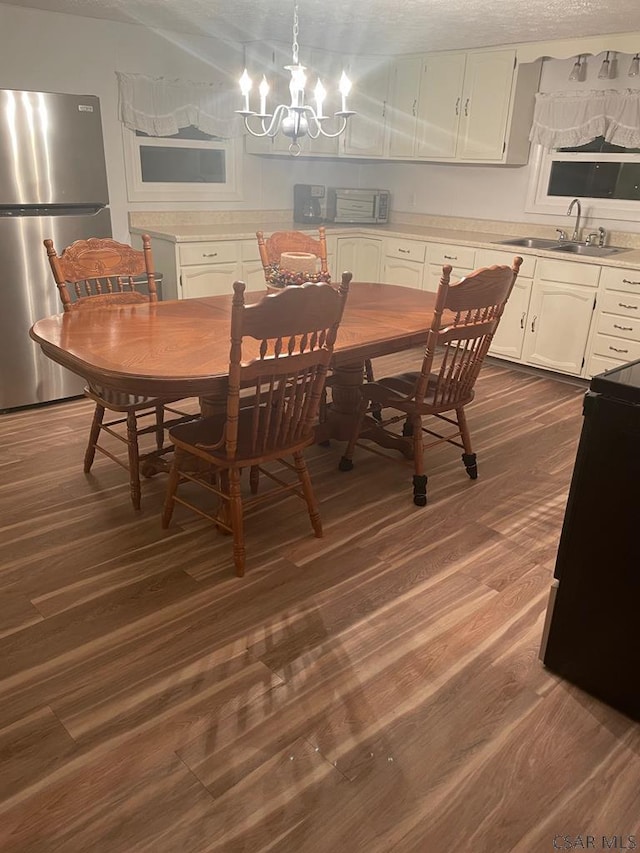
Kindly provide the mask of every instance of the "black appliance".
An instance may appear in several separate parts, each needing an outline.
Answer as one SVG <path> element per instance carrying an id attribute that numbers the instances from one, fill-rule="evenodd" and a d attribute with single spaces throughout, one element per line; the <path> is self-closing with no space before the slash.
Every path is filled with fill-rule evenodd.
<path id="1" fill-rule="evenodd" d="M 310 224 L 319 224 L 325 221 L 325 187 L 321 185 L 294 184 L 294 222 Z"/>
<path id="2" fill-rule="evenodd" d="M 548 668 L 635 719 L 640 720 L 640 642 L 636 625 L 640 608 L 640 359 L 594 377 L 584 400 L 584 418 L 560 541 L 540 657 Z"/>

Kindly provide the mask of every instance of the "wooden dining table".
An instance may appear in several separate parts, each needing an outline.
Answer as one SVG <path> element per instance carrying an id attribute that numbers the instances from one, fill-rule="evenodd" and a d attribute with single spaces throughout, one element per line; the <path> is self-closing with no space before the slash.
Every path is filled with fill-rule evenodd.
<path id="1" fill-rule="evenodd" d="M 131 304 L 67 312 L 37 320 L 29 334 L 48 357 L 94 384 L 133 394 L 172 398 L 196 396 L 209 401 L 225 400 L 229 358 L 231 295 Z M 349 436 L 360 397 L 358 386 L 362 385 L 364 360 L 408 349 L 424 343 L 433 317 L 435 293 L 389 284 L 362 282 L 352 282 L 333 357 L 332 400 L 328 419 L 318 439 L 345 439 Z M 256 302 L 266 295 L 262 291 L 244 294 L 246 303 Z"/>

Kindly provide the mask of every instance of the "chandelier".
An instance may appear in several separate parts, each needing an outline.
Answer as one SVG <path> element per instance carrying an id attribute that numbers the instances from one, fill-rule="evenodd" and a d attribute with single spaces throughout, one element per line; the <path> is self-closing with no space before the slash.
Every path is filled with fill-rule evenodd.
<path id="1" fill-rule="evenodd" d="M 267 96 L 269 92 L 269 85 L 264 74 L 259 87 L 260 103 L 259 112 L 252 111 L 249 106 L 249 93 L 253 85 L 246 68 L 240 79 L 240 87 L 244 100 L 243 109 L 235 111 L 243 117 L 246 130 L 254 137 L 274 137 L 280 131 L 292 140 L 288 150 L 293 156 L 298 155 L 301 150 L 299 139 L 306 136 L 316 140 L 319 136 L 335 138 L 344 132 L 349 118 L 355 111 L 348 110 L 346 100 L 352 84 L 343 70 L 338 87 L 341 97 L 341 109 L 332 116 L 323 115 L 323 108 L 327 93 L 319 77 L 314 90 L 315 108 L 305 103 L 306 68 L 299 63 L 298 54 L 299 50 L 298 39 L 299 30 L 298 17 L 298 6 L 295 2 L 293 18 L 292 64 L 284 67 L 291 75 L 289 86 L 291 97 L 291 104 L 278 104 L 272 113 L 267 112 Z M 338 128 L 331 131 L 324 128 L 324 121 L 338 119 Z M 258 129 L 251 127 L 250 121 L 255 118 L 258 122 Z"/>

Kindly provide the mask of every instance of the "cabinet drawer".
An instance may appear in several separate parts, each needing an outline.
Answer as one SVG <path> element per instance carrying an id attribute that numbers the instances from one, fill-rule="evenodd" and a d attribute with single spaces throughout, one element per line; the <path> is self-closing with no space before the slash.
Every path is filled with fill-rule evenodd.
<path id="1" fill-rule="evenodd" d="M 179 245 L 179 256 L 181 265 L 195 265 L 235 262 L 238 258 L 238 244 L 230 241 L 212 241 L 208 242 L 188 243 Z"/>
<path id="2" fill-rule="evenodd" d="M 635 317 L 640 318 L 640 293 L 637 297 L 631 294 L 625 295 L 612 291 L 604 291 L 600 297 L 600 303 L 601 311 L 614 314 L 626 316 L 631 318 Z"/>
<path id="3" fill-rule="evenodd" d="M 386 244 L 386 256 L 391 257 L 396 257 L 421 263 L 424 263 L 426 252 L 426 245 L 420 242 L 414 241 L 389 238 Z"/>
<path id="4" fill-rule="evenodd" d="M 601 314 L 598 320 L 597 331 L 601 334 L 624 338 L 636 341 L 640 341 L 640 319 L 631 319 L 608 314 Z"/>
<path id="5" fill-rule="evenodd" d="M 469 247 L 463 247 L 445 244 L 434 244 L 429 247 L 429 262 L 433 264 L 441 265 L 450 264 L 455 268 L 462 267 L 474 270 L 475 266 L 475 257 L 476 249 Z"/>
<path id="6" fill-rule="evenodd" d="M 602 282 L 605 288 L 640 294 L 640 270 L 624 269 L 613 267 L 602 267 Z"/>
<path id="7" fill-rule="evenodd" d="M 476 251 L 475 258 L 476 267 L 481 268 L 496 265 L 506 265 L 512 268 L 514 259 L 518 255 L 523 258 L 523 262 L 520 268 L 519 279 L 524 278 L 533 278 L 535 270 L 536 257 L 529 255 L 520 255 L 516 252 L 495 251 L 488 249 L 481 249 Z"/>
<path id="8" fill-rule="evenodd" d="M 640 343 L 635 341 L 625 340 L 601 334 L 596 334 L 594 338 L 593 354 L 612 359 L 617 359 L 622 362 L 640 359 Z"/>
<path id="9" fill-rule="evenodd" d="M 585 372 L 585 376 L 589 378 L 609 370 L 619 367 L 623 362 L 616 360 L 599 356 L 592 355 L 589 361 L 587 370 Z"/>
<path id="10" fill-rule="evenodd" d="M 543 280 L 565 283 L 586 285 L 595 287 L 598 283 L 601 267 L 568 261 L 543 258 L 539 258 L 537 262 L 537 277 Z"/>

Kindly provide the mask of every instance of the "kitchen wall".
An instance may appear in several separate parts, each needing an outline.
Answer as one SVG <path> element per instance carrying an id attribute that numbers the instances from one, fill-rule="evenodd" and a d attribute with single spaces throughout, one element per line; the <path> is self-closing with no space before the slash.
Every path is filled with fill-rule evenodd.
<path id="1" fill-rule="evenodd" d="M 292 187 L 296 182 L 389 188 L 393 192 L 392 211 L 561 225 L 562 217 L 524 213 L 530 167 L 502 167 L 416 163 L 364 163 L 244 156 L 243 201 L 211 204 L 186 203 L 157 205 L 127 201 L 121 127 L 117 113 L 116 70 L 197 80 L 219 79 L 221 74 L 229 74 L 229 85 L 235 87 L 243 65 L 241 46 L 220 38 L 199 37 L 149 30 L 139 23 L 125 24 L 0 4 L 0 31 L 3 35 L 0 56 L 0 87 L 93 94 L 100 96 L 114 234 L 117 239 L 128 239 L 127 215 L 129 210 L 170 209 L 186 210 L 211 209 L 281 210 L 291 207 Z M 567 79 L 573 60 L 548 60 L 544 63 L 541 88 L 547 91 L 557 88 L 640 85 L 640 80 L 626 77 L 626 59 L 620 63 L 618 80 L 597 81 L 598 60 L 588 58 L 588 80 L 580 84 L 570 84 Z M 607 221 L 606 228 L 640 232 L 640 222 Z"/>
<path id="2" fill-rule="evenodd" d="M 532 169 L 530 165 L 517 167 L 429 164 L 380 164 L 365 171 L 362 178 L 382 187 L 390 186 L 394 192 L 392 208 L 397 211 L 537 223 L 549 223 L 561 228 L 566 217 L 547 214 L 529 214 L 524 212 L 527 190 Z M 640 77 L 630 78 L 626 74 L 632 57 L 628 55 L 613 56 L 616 78 L 600 80 L 597 75 L 605 54 L 587 57 L 585 80 L 578 82 L 568 81 L 575 59 L 544 59 L 539 91 L 582 91 L 607 88 L 615 89 L 640 88 Z M 585 226 L 605 225 L 608 230 L 640 232 L 640 221 L 591 220 L 586 209 Z"/>
<path id="3" fill-rule="evenodd" d="M 170 209 L 213 209 L 208 203 L 158 204 L 128 202 L 126 194 L 122 133 L 118 113 L 116 70 L 195 80 L 218 80 L 221 74 L 230 73 L 229 86 L 236 86 L 243 67 L 242 50 L 239 45 L 223 40 L 150 30 L 142 26 L 22 8 L 0 4 L 0 31 L 3 45 L 0 51 L 0 87 L 98 95 L 100 99 L 114 237 L 129 240 L 127 216 L 129 210 Z M 318 182 L 342 185 L 360 181 L 360 166 L 350 163 L 340 164 L 244 157 L 244 202 L 215 203 L 215 209 L 289 209 L 292 204 L 292 185 L 297 182 Z"/>

